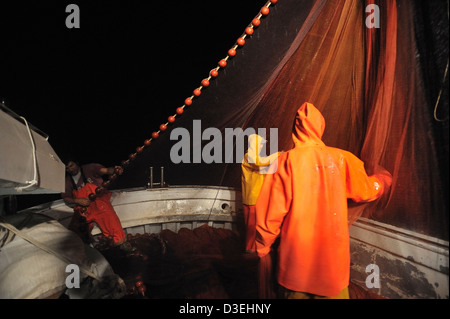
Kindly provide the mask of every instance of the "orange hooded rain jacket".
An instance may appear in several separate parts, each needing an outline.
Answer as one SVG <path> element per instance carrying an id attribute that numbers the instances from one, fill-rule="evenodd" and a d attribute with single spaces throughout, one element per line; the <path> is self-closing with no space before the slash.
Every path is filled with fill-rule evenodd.
<path id="1" fill-rule="evenodd" d="M 390 185 L 391 177 L 389 173 L 385 176 L 378 175 L 368 176 L 364 167 L 364 163 L 350 152 L 327 146 L 321 140 L 325 126 L 325 121 L 319 110 L 309 103 L 305 103 L 298 109 L 292 135 L 295 146 L 291 150 L 280 155 L 278 159 L 278 168 L 274 174 L 266 176 L 256 205 L 257 221 L 256 247 L 259 257 L 266 256 L 277 237 L 280 236 L 277 279 L 279 284 L 291 290 L 310 293 L 323 296 L 335 296 L 349 284 L 350 262 L 347 198 L 357 202 L 367 202 L 377 200 Z"/>

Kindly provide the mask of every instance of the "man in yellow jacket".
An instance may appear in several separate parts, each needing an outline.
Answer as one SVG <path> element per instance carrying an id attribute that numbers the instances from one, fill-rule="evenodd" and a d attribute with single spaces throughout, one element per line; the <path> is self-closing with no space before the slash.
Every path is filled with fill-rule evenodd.
<path id="1" fill-rule="evenodd" d="M 256 251 L 256 246 L 255 242 L 256 234 L 256 211 L 255 207 L 267 170 L 272 162 L 280 155 L 279 151 L 268 156 L 264 157 L 259 154 L 266 141 L 265 139 L 257 134 L 251 134 L 248 138 L 248 148 L 247 153 L 245 153 L 243 161 L 241 165 L 242 171 L 241 177 L 243 210 L 245 224 L 246 228 L 245 245 L 245 250 L 250 253 Z"/>

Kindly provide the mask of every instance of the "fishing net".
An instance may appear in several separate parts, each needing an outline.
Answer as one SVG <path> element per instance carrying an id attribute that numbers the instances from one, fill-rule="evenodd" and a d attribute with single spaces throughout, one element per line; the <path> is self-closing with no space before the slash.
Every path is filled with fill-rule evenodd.
<path id="1" fill-rule="evenodd" d="M 222 185 L 240 188 L 240 159 L 236 158 L 239 134 L 231 137 L 225 133 L 226 129 L 247 128 L 266 129 L 267 154 L 277 150 L 272 148 L 270 128 L 277 128 L 278 151 L 292 148 L 291 129 L 296 110 L 305 101 L 312 103 L 324 114 L 326 125 L 323 141 L 328 145 L 351 151 L 365 162 L 367 171 L 371 174 L 379 164 L 393 174 L 393 184 L 389 197 L 380 205 L 353 212 L 354 220 L 361 215 L 396 226 L 444 239 L 448 238 L 448 158 L 448 78 L 444 78 L 448 55 L 448 7 L 445 1 L 422 2 L 418 1 L 306 1 L 284 0 L 270 7 L 270 12 L 242 47 L 237 48 L 237 54 L 227 60 L 227 67 L 219 69 L 219 74 L 193 103 L 156 139 L 135 158 L 114 186 L 118 188 L 147 185 L 149 166 L 165 166 L 164 177 L 168 184 Z M 211 139 L 198 134 L 211 127 L 221 131 L 222 154 L 221 161 L 206 163 L 202 160 L 195 162 Z M 171 132 L 178 127 L 185 128 L 189 134 L 190 153 L 188 162 L 174 163 L 171 151 L 180 141 L 180 136 L 171 136 Z M 380 28 L 372 27 L 367 20 L 371 12 L 366 12 L 367 5 L 375 4 L 379 10 L 378 20 Z M 232 143 L 234 154 L 227 153 L 226 143 Z"/>

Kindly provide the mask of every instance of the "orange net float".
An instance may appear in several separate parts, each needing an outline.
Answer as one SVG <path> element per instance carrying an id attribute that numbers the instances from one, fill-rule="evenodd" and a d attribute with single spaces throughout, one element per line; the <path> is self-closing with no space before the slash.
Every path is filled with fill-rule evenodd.
<path id="1" fill-rule="evenodd" d="M 203 87 L 208 87 L 210 84 L 209 79 L 203 79 L 201 83 Z"/>
<path id="2" fill-rule="evenodd" d="M 228 55 L 232 57 L 234 57 L 236 54 L 237 53 L 235 48 L 230 48 L 228 52 Z"/>
<path id="3" fill-rule="evenodd" d="M 197 97 L 201 95 L 201 88 L 198 88 L 194 90 L 193 93 L 193 94 Z"/>
<path id="4" fill-rule="evenodd" d="M 259 18 L 255 18 L 252 20 L 252 24 L 254 27 L 258 27 L 260 25 L 261 21 Z"/>
<path id="5" fill-rule="evenodd" d="M 245 41 L 244 37 L 241 37 L 236 40 L 238 41 L 236 41 L 239 46 L 241 46 L 241 47 L 245 45 Z"/>
<path id="6" fill-rule="evenodd" d="M 218 70 L 216 69 L 212 69 L 210 72 L 211 77 L 215 77 L 214 78 L 218 76 Z"/>
<path id="7" fill-rule="evenodd" d="M 261 14 L 265 16 L 269 14 L 269 8 L 265 6 L 261 9 L 260 13 L 261 11 Z"/>

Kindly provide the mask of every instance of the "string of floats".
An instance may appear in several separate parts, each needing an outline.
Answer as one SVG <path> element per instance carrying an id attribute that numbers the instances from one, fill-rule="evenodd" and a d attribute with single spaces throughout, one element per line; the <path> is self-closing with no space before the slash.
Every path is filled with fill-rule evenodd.
<path id="1" fill-rule="evenodd" d="M 153 132 L 150 138 L 146 139 L 142 145 L 137 147 L 135 152 L 129 155 L 127 160 L 123 160 L 120 166 L 116 166 L 114 172 L 107 181 L 103 182 L 102 186 L 96 188 L 96 192 L 89 195 L 89 200 L 95 200 L 96 195 L 107 189 L 116 178 L 123 173 L 123 169 L 131 163 L 145 148 L 150 146 L 152 141 L 153 140 L 158 138 L 162 132 L 166 131 L 169 125 L 175 122 L 177 116 L 183 114 L 186 106 L 191 106 L 196 98 L 200 96 L 202 92 L 202 89 L 206 88 L 210 85 L 210 81 L 219 75 L 219 71 L 227 66 L 228 60 L 236 55 L 239 48 L 244 46 L 246 37 L 252 35 L 257 27 L 261 24 L 261 19 L 269 14 L 269 7 L 276 4 L 279 0 L 268 0 L 256 16 L 245 29 L 244 33 L 238 38 L 233 46 L 227 51 L 227 56 L 219 61 L 217 66 L 210 71 L 208 77 L 202 80 L 200 86 L 194 89 L 192 95 L 186 98 L 183 105 L 177 108 L 175 114 L 169 116 L 166 123 L 160 125 L 158 130 Z"/>

